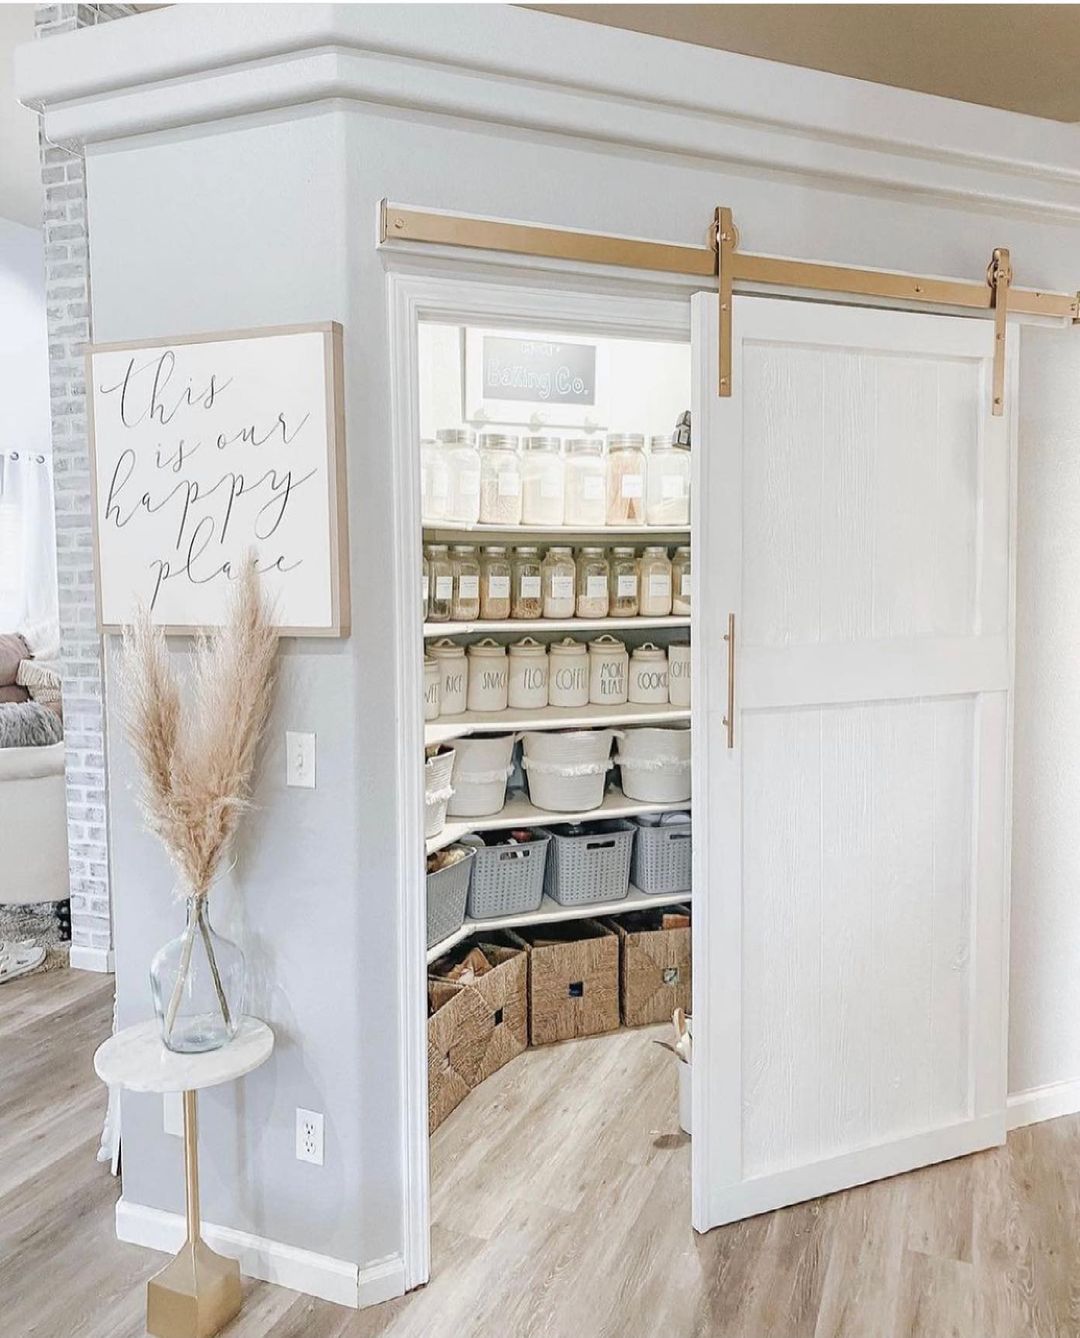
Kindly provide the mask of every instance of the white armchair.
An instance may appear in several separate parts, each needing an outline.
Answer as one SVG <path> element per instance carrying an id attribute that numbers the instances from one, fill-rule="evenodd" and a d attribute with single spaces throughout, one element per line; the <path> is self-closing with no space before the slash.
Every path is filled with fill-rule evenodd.
<path id="1" fill-rule="evenodd" d="M 0 904 L 19 904 L 66 900 L 69 894 L 69 886 L 63 741 L 49 746 L 0 748 Z"/>

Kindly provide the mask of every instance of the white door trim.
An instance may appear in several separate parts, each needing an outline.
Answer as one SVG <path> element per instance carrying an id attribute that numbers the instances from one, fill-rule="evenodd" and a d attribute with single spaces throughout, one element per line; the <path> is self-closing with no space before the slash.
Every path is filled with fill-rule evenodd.
<path id="1" fill-rule="evenodd" d="M 426 944 L 423 814 L 423 641 L 415 604 L 421 576 L 421 533 L 416 370 L 417 326 L 424 319 L 538 327 L 546 325 L 615 337 L 688 341 L 691 315 L 685 295 L 658 295 L 655 283 L 618 278 L 601 287 L 592 275 L 569 270 L 557 275 L 544 271 L 540 287 L 530 264 L 510 267 L 497 279 L 460 261 L 451 272 L 439 259 L 383 253 L 388 283 L 394 519 L 392 567 L 395 595 L 395 711 L 401 742 L 396 761 L 395 782 L 399 799 L 398 847 L 401 854 L 395 873 L 395 893 L 398 910 L 399 1048 L 400 1053 L 403 1251 L 405 1291 L 424 1284 L 430 1276 L 430 1204 L 427 1078 Z"/>

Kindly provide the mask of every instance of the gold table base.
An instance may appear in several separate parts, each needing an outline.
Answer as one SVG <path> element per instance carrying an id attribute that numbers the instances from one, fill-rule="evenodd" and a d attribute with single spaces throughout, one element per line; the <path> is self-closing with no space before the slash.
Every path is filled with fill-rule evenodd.
<path id="1" fill-rule="evenodd" d="M 242 1297 L 238 1262 L 213 1251 L 201 1237 L 198 1176 L 198 1143 L 196 1091 L 184 1091 L 183 1096 L 186 1187 L 187 1237 L 179 1253 L 147 1285 L 147 1332 L 157 1338 L 211 1338 L 240 1311 Z"/>

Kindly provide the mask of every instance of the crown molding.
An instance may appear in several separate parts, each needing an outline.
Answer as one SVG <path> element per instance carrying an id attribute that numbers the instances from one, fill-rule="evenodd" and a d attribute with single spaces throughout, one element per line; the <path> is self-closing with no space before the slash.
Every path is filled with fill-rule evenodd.
<path id="1" fill-rule="evenodd" d="M 28 45 L 16 52 L 16 87 L 21 101 L 42 111 L 50 140 L 73 147 L 336 99 L 493 124 L 713 163 L 782 173 L 858 189 L 884 189 L 1072 220 L 1080 217 L 1080 128 L 503 5 L 314 5 L 178 5 Z"/>

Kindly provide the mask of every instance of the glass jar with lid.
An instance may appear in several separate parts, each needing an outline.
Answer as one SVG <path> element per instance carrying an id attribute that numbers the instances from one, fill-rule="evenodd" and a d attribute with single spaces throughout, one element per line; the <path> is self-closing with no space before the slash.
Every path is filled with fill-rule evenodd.
<path id="1" fill-rule="evenodd" d="M 645 524 L 645 487 L 647 467 L 643 436 L 636 434 L 609 434 L 607 441 L 607 494 L 606 523 L 610 526 L 636 526 Z"/>
<path id="2" fill-rule="evenodd" d="M 541 565 L 542 581 L 542 613 L 545 618 L 572 618 L 575 612 L 576 592 L 576 569 L 572 549 L 564 546 L 553 546 L 547 552 Z"/>
<path id="3" fill-rule="evenodd" d="M 453 621 L 474 621 L 480 617 L 480 565 L 476 546 L 462 544 L 451 546 L 450 555 L 453 580 L 453 593 L 450 616 Z"/>
<path id="4" fill-rule="evenodd" d="M 512 568 L 511 619 L 537 619 L 543 616 L 541 561 L 539 547 L 523 546 L 514 550 Z"/>
<path id="5" fill-rule="evenodd" d="M 674 443 L 670 436 L 654 436 L 651 440 L 651 450 L 648 460 L 646 510 L 647 523 L 651 526 L 684 526 L 689 524 L 690 460 L 689 449 Z"/>
<path id="6" fill-rule="evenodd" d="M 421 444 L 422 520 L 426 523 L 445 519 L 449 500 L 449 467 L 441 444 L 437 440 L 422 439 Z"/>
<path id="7" fill-rule="evenodd" d="M 509 619 L 511 615 L 511 566 L 508 548 L 501 546 L 486 546 L 481 550 L 480 565 L 480 619 Z"/>
<path id="8" fill-rule="evenodd" d="M 521 466 L 517 436 L 498 433 L 483 433 L 480 437 L 480 519 L 482 523 L 515 526 L 522 522 L 522 485 Z"/>
<path id="9" fill-rule="evenodd" d="M 427 620 L 431 622 L 444 622 L 450 620 L 453 594 L 453 581 L 452 568 L 447 544 L 431 544 L 425 549 L 428 569 L 428 589 Z"/>
<path id="10" fill-rule="evenodd" d="M 564 524 L 590 528 L 602 527 L 606 521 L 606 467 L 601 443 L 598 438 L 581 437 L 568 440 L 565 446 L 564 469 Z"/>
<path id="11" fill-rule="evenodd" d="M 636 549 L 628 546 L 616 546 L 611 549 L 609 587 L 609 612 L 611 616 L 624 617 L 636 617 L 639 612 L 639 573 Z"/>
<path id="12" fill-rule="evenodd" d="M 580 618 L 604 618 L 608 616 L 609 606 L 609 565 L 605 550 L 601 547 L 583 547 L 578 552 L 576 567 L 576 616 Z"/>
<path id="13" fill-rule="evenodd" d="M 521 470 L 522 478 L 522 523 L 556 527 L 564 522 L 564 468 L 561 452 L 561 443 L 559 437 L 534 435 L 525 437 L 522 444 Z"/>
<path id="14" fill-rule="evenodd" d="M 479 520 L 480 504 L 480 457 L 475 445 L 474 433 L 469 428 L 440 429 L 436 435 L 446 465 L 448 491 L 444 519 L 463 524 L 475 524 Z"/>
<path id="15" fill-rule="evenodd" d="M 691 614 L 691 550 L 689 546 L 681 546 L 676 548 L 672 563 L 672 614 L 687 616 Z"/>
<path id="16" fill-rule="evenodd" d="M 640 588 L 639 609 L 642 617 L 665 617 L 672 613 L 672 566 L 664 546 L 647 546 L 644 551 L 640 565 Z"/>

